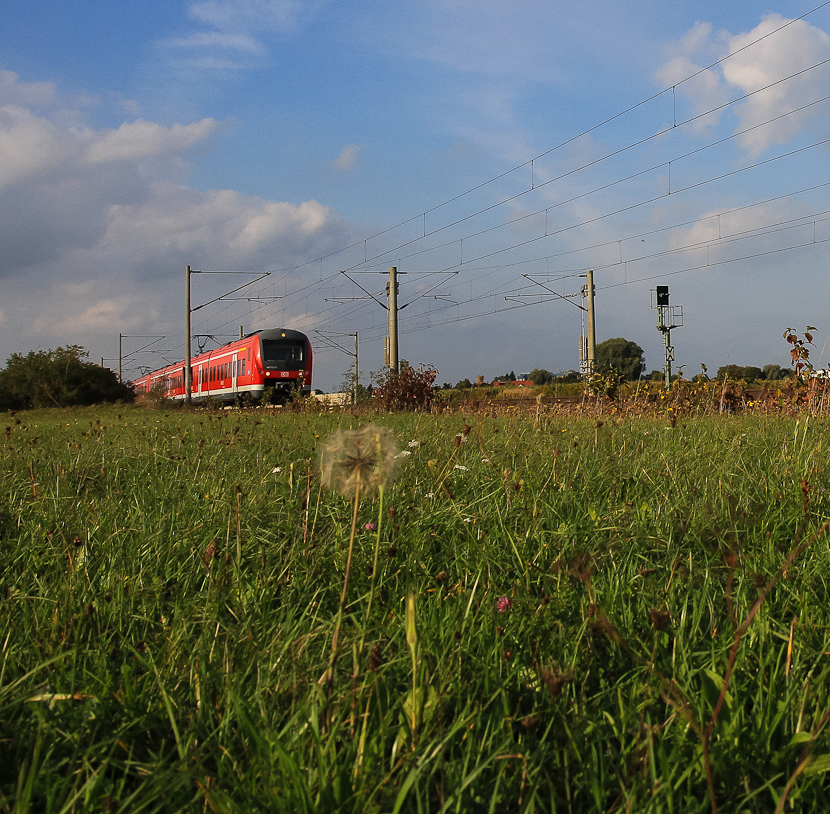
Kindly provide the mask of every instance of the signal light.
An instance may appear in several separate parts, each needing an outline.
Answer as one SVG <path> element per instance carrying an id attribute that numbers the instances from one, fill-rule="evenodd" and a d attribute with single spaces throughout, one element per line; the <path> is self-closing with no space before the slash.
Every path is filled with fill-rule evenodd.
<path id="1" fill-rule="evenodd" d="M 669 286 L 656 286 L 657 298 L 657 306 L 669 306 Z"/>

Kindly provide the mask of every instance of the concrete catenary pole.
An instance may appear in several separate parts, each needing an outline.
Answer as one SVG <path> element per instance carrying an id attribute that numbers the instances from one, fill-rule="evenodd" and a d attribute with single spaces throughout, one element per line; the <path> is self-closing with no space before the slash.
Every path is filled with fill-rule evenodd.
<path id="1" fill-rule="evenodd" d="M 358 385 L 359 375 L 358 352 L 358 331 L 354 335 L 355 339 L 354 362 L 353 391 L 353 404 L 356 405 L 358 400 Z"/>
<path id="2" fill-rule="evenodd" d="M 186 266 L 186 317 L 185 340 L 185 404 L 191 405 L 192 380 L 191 361 L 191 265 Z"/>
<path id="3" fill-rule="evenodd" d="M 390 269 L 389 292 L 388 296 L 389 324 L 389 366 L 392 373 L 397 375 L 399 371 L 398 338 L 398 316 L 397 293 L 397 267 L 393 266 Z"/>
<path id="4" fill-rule="evenodd" d="M 122 373 L 122 346 L 123 334 L 119 332 L 119 347 L 118 370 L 118 378 L 119 382 L 123 382 Z"/>
<path id="5" fill-rule="evenodd" d="M 587 291 L 587 357 L 588 371 L 590 376 L 595 371 L 596 353 L 595 309 L 595 305 L 594 301 L 595 295 L 593 277 L 593 270 L 587 270 L 587 281 L 586 285 Z"/>

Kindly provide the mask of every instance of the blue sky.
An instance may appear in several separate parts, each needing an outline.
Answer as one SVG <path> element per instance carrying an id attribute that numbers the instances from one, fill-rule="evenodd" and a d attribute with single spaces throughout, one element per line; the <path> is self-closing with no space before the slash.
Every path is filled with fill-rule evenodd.
<path id="1" fill-rule="evenodd" d="M 0 358 L 32 349 L 82 343 L 93 358 L 115 366 L 120 332 L 128 354 L 156 335 L 165 353 L 131 355 L 126 372 L 183 358 L 184 267 L 272 273 L 246 292 L 260 299 L 226 301 L 198 310 L 194 331 L 224 339 L 239 330 L 280 325 L 308 331 L 318 351 L 315 387 L 336 388 L 351 360 L 317 334 L 351 349 L 350 333 L 359 332 L 363 374 L 382 367 L 386 310 L 363 295 L 363 287 L 381 299 L 389 265 L 401 269 L 401 356 L 437 366 L 441 383 L 543 367 L 556 372 L 577 366 L 581 273 L 595 268 L 598 340 L 622 335 L 645 348 L 648 369 L 663 367 L 660 340 L 649 290 L 665 283 L 684 310 L 684 326 L 673 333 L 677 362 L 693 375 L 700 365 L 788 363 L 784 328 L 817 325 L 815 356 L 828 363 L 826 211 L 830 209 L 827 153 L 830 8 L 806 3 L 583 2 L 427 0 L 393 3 L 322 0 L 203 0 L 132 3 L 96 0 L 84 4 L 5 0 L 0 51 Z M 194 304 L 208 301 L 247 277 L 194 277 Z"/>

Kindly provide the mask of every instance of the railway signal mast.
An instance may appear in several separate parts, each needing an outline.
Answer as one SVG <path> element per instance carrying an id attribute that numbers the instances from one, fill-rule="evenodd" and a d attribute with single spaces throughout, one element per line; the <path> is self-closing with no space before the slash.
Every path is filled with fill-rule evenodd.
<path id="1" fill-rule="evenodd" d="M 656 309 L 658 313 L 658 322 L 657 329 L 664 335 L 665 345 L 665 389 L 670 389 L 672 369 L 671 364 L 674 360 L 674 348 L 671 342 L 671 329 L 683 326 L 683 306 L 669 305 L 669 286 L 657 286 L 656 290 L 651 290 L 652 299 L 651 304 L 652 309 Z"/>

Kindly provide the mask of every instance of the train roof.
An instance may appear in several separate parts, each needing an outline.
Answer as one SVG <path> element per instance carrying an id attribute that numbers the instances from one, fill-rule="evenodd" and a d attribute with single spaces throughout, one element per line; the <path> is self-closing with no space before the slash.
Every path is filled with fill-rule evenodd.
<path id="1" fill-rule="evenodd" d="M 278 339 L 282 338 L 300 340 L 306 340 L 307 336 L 301 332 L 288 329 L 266 329 L 255 332 L 249 335 L 250 336 L 257 334 L 259 335 L 261 339 Z"/>

